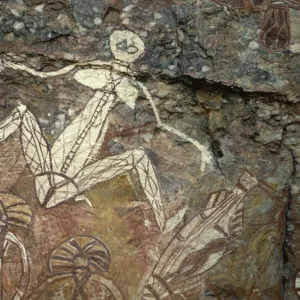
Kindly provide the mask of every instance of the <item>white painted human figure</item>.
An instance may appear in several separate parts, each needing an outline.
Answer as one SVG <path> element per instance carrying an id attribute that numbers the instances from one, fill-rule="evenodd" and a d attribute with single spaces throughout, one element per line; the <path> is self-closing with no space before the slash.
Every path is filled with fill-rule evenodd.
<path id="1" fill-rule="evenodd" d="M 110 35 L 110 45 L 115 58 L 114 62 L 95 61 L 84 63 L 77 63 L 54 72 L 38 72 L 25 66 L 7 61 L 2 62 L 2 67 L 25 71 L 33 75 L 43 78 L 65 74 L 77 67 L 82 68 L 73 75 L 76 81 L 95 90 L 95 94 L 87 103 L 81 112 L 61 134 L 50 149 L 34 116 L 24 105 L 20 104 L 7 119 L 0 124 L 0 141 L 4 140 L 20 126 L 21 130 L 21 139 L 25 158 L 32 172 L 35 176 L 35 184 L 37 196 L 41 204 L 47 208 L 53 207 L 61 203 L 72 199 L 89 201 L 83 194 L 87 190 L 96 184 L 113 178 L 132 170 L 136 170 L 147 199 L 152 207 L 155 215 L 156 221 L 160 229 L 164 230 L 166 221 L 163 209 L 160 189 L 154 167 L 143 149 L 130 150 L 121 154 L 94 161 L 94 155 L 101 146 L 108 128 L 108 114 L 118 103 L 123 102 L 133 109 L 138 95 L 138 89 L 142 90 L 152 106 L 158 125 L 162 129 L 177 135 L 194 144 L 201 152 L 202 170 L 213 163 L 209 150 L 200 143 L 174 128 L 162 123 L 151 96 L 146 87 L 135 79 L 134 74 L 128 66 L 144 52 L 144 43 L 135 33 L 125 30 L 117 30 Z"/>

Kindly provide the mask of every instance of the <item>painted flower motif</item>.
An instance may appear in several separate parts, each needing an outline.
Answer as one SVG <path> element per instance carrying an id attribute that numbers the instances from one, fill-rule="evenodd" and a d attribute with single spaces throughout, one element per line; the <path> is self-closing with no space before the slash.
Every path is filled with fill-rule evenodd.
<path id="1" fill-rule="evenodd" d="M 73 237 L 69 238 L 58 245 L 52 253 L 49 260 L 49 269 L 51 274 L 76 274 L 84 272 L 91 274 L 92 273 L 101 273 L 109 271 L 110 261 L 110 251 L 106 245 L 99 239 L 88 235 L 80 235 Z"/>
<path id="2" fill-rule="evenodd" d="M 30 281 L 30 266 L 28 254 L 22 240 L 17 235 L 10 231 L 11 227 L 15 226 L 28 228 L 30 226 L 32 218 L 32 213 L 28 204 L 20 198 L 14 195 L 6 193 L 0 193 L 0 262 L 1 260 L 0 269 L 0 274 L 5 274 L 8 276 L 3 269 L 4 265 L 2 264 L 3 260 L 7 255 L 11 245 L 15 245 L 19 249 L 20 257 L 21 257 L 22 271 L 20 277 L 18 286 L 17 286 L 11 299 L 15 300 L 20 299 L 24 296 L 27 291 Z M 0 286 L 0 299 L 5 299 L 9 296 L 5 294 L 7 291 L 1 283 Z"/>
<path id="3" fill-rule="evenodd" d="M 75 288 L 70 299 L 76 299 L 80 297 L 83 299 L 88 299 L 87 292 L 89 291 L 85 289 L 85 287 L 93 277 L 93 275 L 97 275 L 100 280 L 100 284 L 104 284 L 106 287 L 110 287 L 113 289 L 109 289 L 113 294 L 120 295 L 119 291 L 115 292 L 114 287 L 110 281 L 101 276 L 102 273 L 109 271 L 110 261 L 110 251 L 106 245 L 101 240 L 89 235 L 79 235 L 67 239 L 58 245 L 52 253 L 49 260 L 49 268 L 51 276 L 52 277 L 70 276 L 73 280 Z M 115 299 L 122 299 L 121 295 L 114 298 Z"/>
<path id="4" fill-rule="evenodd" d="M 22 199 L 12 194 L 6 193 L 0 193 L 0 227 L 5 226 L 19 226 L 28 228 L 31 224 L 32 217 L 32 213 L 30 208 L 28 204 Z"/>

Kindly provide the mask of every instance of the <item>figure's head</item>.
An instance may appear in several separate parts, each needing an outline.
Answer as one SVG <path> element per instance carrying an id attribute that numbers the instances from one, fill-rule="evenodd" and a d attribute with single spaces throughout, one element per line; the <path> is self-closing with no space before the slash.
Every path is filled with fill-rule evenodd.
<path id="1" fill-rule="evenodd" d="M 137 59 L 140 55 L 144 53 L 145 46 L 143 40 L 139 36 L 132 32 L 127 30 L 115 30 L 110 37 L 110 46 L 113 53 L 116 59 L 125 62 L 130 63 Z"/>

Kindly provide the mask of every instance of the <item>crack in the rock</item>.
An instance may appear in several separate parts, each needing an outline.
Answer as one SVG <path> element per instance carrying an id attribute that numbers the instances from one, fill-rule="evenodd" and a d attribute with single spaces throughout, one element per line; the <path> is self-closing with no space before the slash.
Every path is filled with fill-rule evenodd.
<path id="1" fill-rule="evenodd" d="M 283 269 L 283 279 L 282 283 L 283 287 L 283 298 L 286 293 L 290 278 L 285 277 L 285 268 L 288 263 L 289 259 L 288 257 L 287 250 L 289 247 L 288 240 L 288 236 L 289 232 L 288 229 L 289 213 L 292 201 L 293 201 L 292 188 L 292 186 L 291 186 L 293 182 L 297 172 L 296 167 L 297 164 L 293 150 L 288 147 L 284 142 L 285 135 L 287 134 L 287 130 L 286 127 L 283 128 L 281 145 L 285 147 L 289 152 L 292 158 L 293 170 L 287 182 L 288 188 L 287 198 L 286 209 L 284 224 L 284 229 L 285 227 L 284 233 L 282 249 Z"/>

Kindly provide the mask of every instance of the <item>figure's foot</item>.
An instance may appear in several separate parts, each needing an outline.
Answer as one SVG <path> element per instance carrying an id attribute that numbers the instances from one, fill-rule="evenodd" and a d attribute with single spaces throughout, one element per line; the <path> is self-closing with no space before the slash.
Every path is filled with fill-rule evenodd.
<path id="1" fill-rule="evenodd" d="M 92 204 L 88 198 L 84 195 L 78 195 L 75 199 L 75 201 L 85 201 L 89 207 L 93 207 Z"/>

